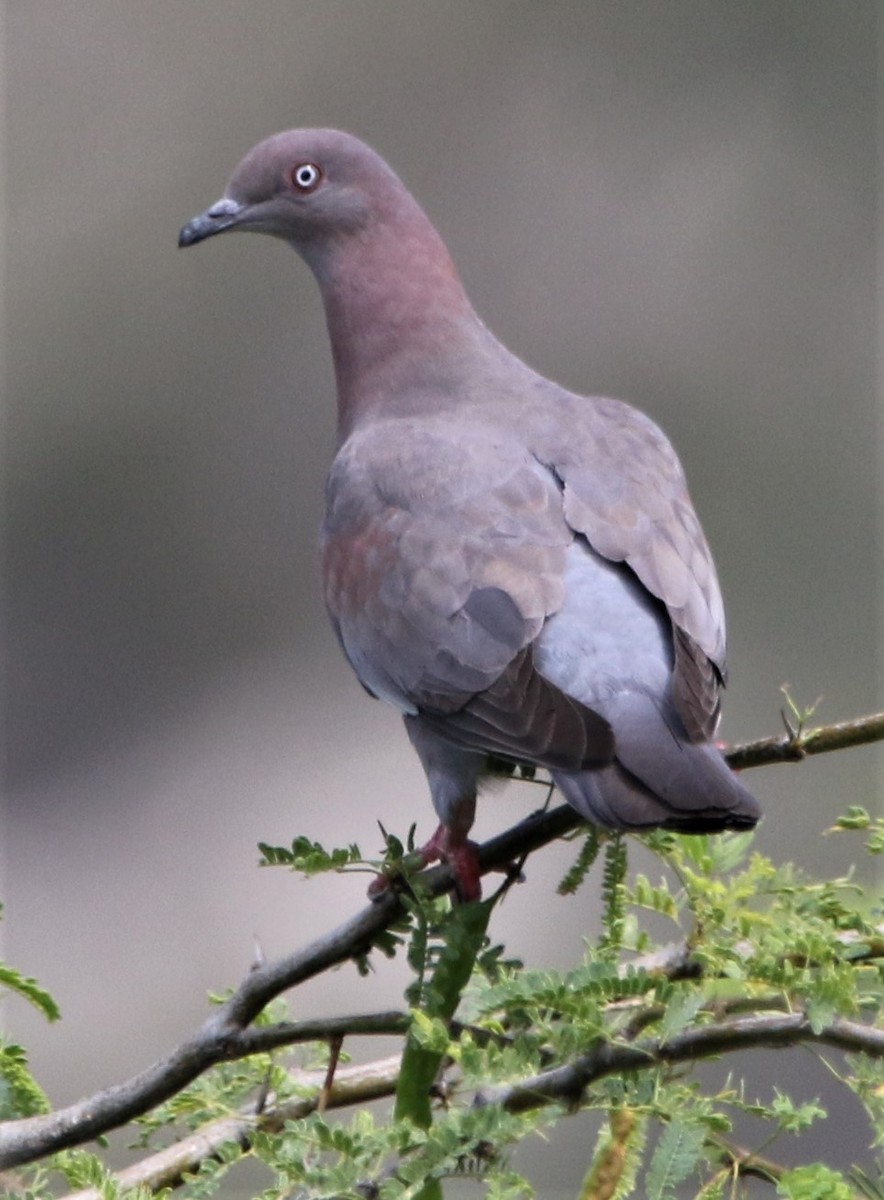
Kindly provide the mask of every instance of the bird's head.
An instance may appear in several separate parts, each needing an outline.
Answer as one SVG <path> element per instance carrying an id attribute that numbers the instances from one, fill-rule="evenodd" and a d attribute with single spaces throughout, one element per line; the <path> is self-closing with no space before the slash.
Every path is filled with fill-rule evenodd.
<path id="1" fill-rule="evenodd" d="M 344 238 L 393 213 L 408 194 L 382 158 L 355 137 L 332 129 L 291 130 L 269 137 L 252 148 L 236 168 L 221 199 L 182 227 L 178 244 L 185 248 L 222 232 L 239 230 L 265 233 L 288 241 L 308 257 L 310 245 Z"/>

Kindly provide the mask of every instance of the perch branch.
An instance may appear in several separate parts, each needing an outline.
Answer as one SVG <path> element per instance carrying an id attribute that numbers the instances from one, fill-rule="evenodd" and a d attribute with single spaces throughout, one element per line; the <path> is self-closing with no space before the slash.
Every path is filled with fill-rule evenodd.
<path id="1" fill-rule="evenodd" d="M 252 1021 L 273 998 L 324 971 L 369 951 L 376 938 L 403 916 L 404 909 L 393 888 L 332 931 L 290 955 L 253 969 L 230 997 L 189 1039 L 143 1072 L 62 1109 L 49 1113 L 0 1123 L 0 1171 L 34 1161 L 56 1151 L 87 1142 L 139 1116 L 177 1093 L 210 1067 L 250 1052 L 243 1048 L 254 1043 L 256 1031 L 248 1030 Z M 802 757 L 884 738 L 884 713 L 848 722 L 812 729 L 792 737 L 766 739 L 736 747 L 726 756 L 734 768 L 797 760 Z M 533 815 L 479 847 L 479 859 L 482 872 L 501 868 L 578 827 L 582 821 L 568 805 Z M 452 889 L 451 871 L 443 865 L 421 873 L 422 882 L 432 896 Z"/>
<path id="2" fill-rule="evenodd" d="M 816 1033 L 804 1013 L 773 1014 L 737 1018 L 685 1031 L 667 1041 L 652 1038 L 633 1043 L 606 1043 L 568 1064 L 548 1070 L 518 1084 L 478 1093 L 476 1103 L 498 1105 L 513 1113 L 561 1102 L 577 1105 L 591 1084 L 609 1075 L 698 1060 L 763 1045 L 781 1047 L 803 1042 L 826 1045 L 879 1058 L 884 1057 L 884 1030 L 838 1018 Z M 297 1083 L 313 1088 L 313 1095 L 267 1105 L 259 1115 L 253 1106 L 240 1114 L 215 1121 L 181 1141 L 119 1172 L 115 1178 L 126 1188 L 141 1184 L 150 1188 L 173 1187 L 208 1158 L 218 1153 L 223 1145 L 234 1141 L 246 1149 L 256 1131 L 276 1132 L 289 1120 L 306 1116 L 317 1108 L 325 1080 L 325 1071 L 293 1073 Z M 361 1104 L 395 1093 L 401 1056 L 397 1055 L 372 1064 L 338 1070 L 328 1096 L 327 1109 Z M 69 1194 L 61 1200 L 99 1200 L 99 1193 L 92 1189 Z"/>

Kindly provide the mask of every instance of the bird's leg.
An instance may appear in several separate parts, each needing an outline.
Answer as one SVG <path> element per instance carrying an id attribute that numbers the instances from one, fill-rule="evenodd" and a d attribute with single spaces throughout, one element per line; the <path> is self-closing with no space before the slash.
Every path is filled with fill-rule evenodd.
<path id="1" fill-rule="evenodd" d="M 466 832 L 444 824 L 440 824 L 434 834 L 419 851 L 422 860 L 425 865 L 440 860 L 446 862 L 454 874 L 458 896 L 463 902 L 481 899 L 481 871 L 479 861 L 477 844 L 466 836 Z"/>
<path id="2" fill-rule="evenodd" d="M 481 898 L 480 871 L 476 844 L 467 837 L 475 819 L 477 789 L 481 776 L 485 773 L 487 758 L 485 753 L 465 749 L 447 741 L 419 715 L 406 715 L 405 720 L 406 731 L 421 760 L 429 785 L 434 807 L 440 820 L 438 829 L 419 852 L 424 865 L 441 859 L 449 864 L 455 876 L 459 896 L 464 902 Z"/>
<path id="3" fill-rule="evenodd" d="M 449 865 L 454 876 L 458 898 L 463 902 L 481 899 L 481 870 L 479 864 L 477 844 L 467 837 L 469 825 L 462 829 L 440 824 L 431 838 L 416 851 L 421 867 L 441 860 Z M 369 898 L 378 898 L 391 886 L 391 876 L 382 873 L 375 877 L 368 889 Z"/>

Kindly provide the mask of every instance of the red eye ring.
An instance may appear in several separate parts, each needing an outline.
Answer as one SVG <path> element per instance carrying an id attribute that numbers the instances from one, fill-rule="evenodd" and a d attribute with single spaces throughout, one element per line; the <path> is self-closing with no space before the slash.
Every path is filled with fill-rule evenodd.
<path id="1" fill-rule="evenodd" d="M 292 184 L 297 191 L 304 194 L 314 191 L 319 185 L 323 177 L 321 169 L 315 164 L 311 162 L 298 163 L 291 169 L 290 176 Z"/>

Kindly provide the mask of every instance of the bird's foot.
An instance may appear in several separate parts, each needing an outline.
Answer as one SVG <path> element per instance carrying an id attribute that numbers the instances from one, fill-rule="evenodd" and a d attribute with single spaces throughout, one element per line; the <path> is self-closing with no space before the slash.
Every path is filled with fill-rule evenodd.
<path id="1" fill-rule="evenodd" d="M 416 851 L 418 870 L 440 860 L 449 865 L 454 875 L 458 899 L 464 902 L 481 899 L 480 869 L 477 844 L 462 834 L 458 834 L 441 824 L 430 839 Z M 397 873 L 382 873 L 375 877 L 368 889 L 370 899 L 378 899 L 392 887 L 397 886 Z"/>
<path id="2" fill-rule="evenodd" d="M 477 844 L 461 834 L 457 834 L 441 823 L 434 834 L 419 852 L 424 865 L 441 860 L 448 864 L 454 875 L 458 898 L 464 902 L 481 899 L 481 870 L 479 862 Z"/>
<path id="3" fill-rule="evenodd" d="M 440 825 L 432 836 L 415 854 L 419 869 L 439 861 L 446 863 L 454 876 L 457 899 L 462 902 L 479 901 L 482 897 L 481 877 L 482 871 L 479 860 L 478 845 L 463 834 L 456 833 L 444 825 Z M 403 878 L 398 871 L 378 874 L 368 887 L 368 897 L 376 901 L 392 888 L 402 885 Z M 523 861 L 490 868 L 507 876 L 503 887 L 507 888 L 513 883 L 524 882 Z"/>

